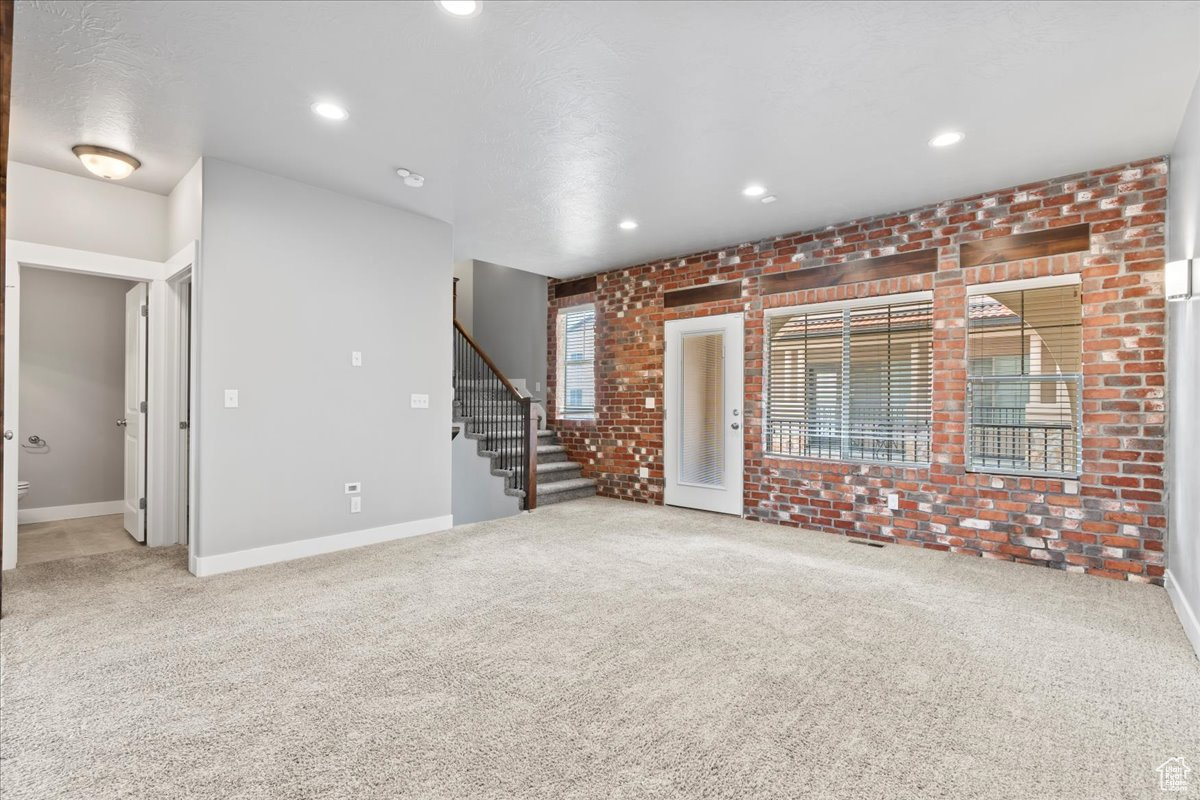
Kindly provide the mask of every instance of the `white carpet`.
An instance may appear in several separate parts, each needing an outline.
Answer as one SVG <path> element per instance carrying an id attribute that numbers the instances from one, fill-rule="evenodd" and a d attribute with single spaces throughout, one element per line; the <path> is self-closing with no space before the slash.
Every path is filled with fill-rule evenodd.
<path id="1" fill-rule="evenodd" d="M 893 546 L 881 550 L 850 544 L 846 539 L 698 513 L 593 498 L 440 534 L 202 580 L 185 573 L 183 552 L 142 549 L 23 567 L 5 576 L 0 733 L 0 798 L 71 798 L 354 798 L 963 798 L 1101 798 L 1161 796 L 1155 767 L 1172 756 L 1186 756 L 1200 795 L 1200 669 L 1161 588 Z"/>

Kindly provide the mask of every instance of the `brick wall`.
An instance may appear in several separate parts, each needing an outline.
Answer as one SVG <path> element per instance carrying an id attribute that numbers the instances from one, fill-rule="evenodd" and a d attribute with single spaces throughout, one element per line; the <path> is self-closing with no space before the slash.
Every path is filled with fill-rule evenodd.
<path id="1" fill-rule="evenodd" d="M 745 516 L 756 520 L 1145 582 L 1161 583 L 1164 567 L 1164 362 L 1165 304 L 1162 293 L 1167 165 L 1161 158 L 1046 181 L 718 250 L 599 273 L 595 292 L 555 300 L 552 281 L 549 320 L 550 363 L 554 364 L 556 309 L 589 301 L 596 304 L 597 417 L 594 421 L 556 420 L 552 402 L 549 412 L 564 444 L 605 496 L 652 503 L 663 502 L 662 432 L 664 320 L 710 314 L 745 312 Z M 932 464 L 922 467 L 764 457 L 762 444 L 764 309 L 911 291 L 934 291 L 934 396 Z M 965 468 L 966 297 L 969 284 L 1080 272 L 1083 313 L 1083 474 L 1078 481 L 971 473 Z M 761 275 L 933 247 L 939 248 L 937 273 L 772 295 L 759 293 Z M 958 264 L 958 245 L 966 241 L 1090 222 L 1091 252 L 963 269 Z M 743 281 L 740 299 L 665 310 L 663 292 L 727 279 Z M 901 494 L 900 510 L 888 511 L 884 494 Z M 549 396 L 554 397 L 556 375 L 550 375 Z"/>

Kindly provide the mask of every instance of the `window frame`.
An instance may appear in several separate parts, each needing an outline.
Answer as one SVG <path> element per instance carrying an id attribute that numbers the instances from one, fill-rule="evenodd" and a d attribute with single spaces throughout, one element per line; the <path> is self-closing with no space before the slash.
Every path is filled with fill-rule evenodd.
<path id="1" fill-rule="evenodd" d="M 784 454 L 772 452 L 769 446 L 770 440 L 769 411 L 771 393 L 770 389 L 772 354 L 771 320 L 779 316 L 840 312 L 918 303 L 934 303 L 934 291 L 913 292 L 883 295 L 765 309 L 763 316 L 763 353 L 761 413 L 761 445 L 764 458 L 789 461 L 858 464 L 905 469 L 927 469 L 933 463 L 933 411 L 932 402 L 934 378 L 932 347 L 929 370 L 930 375 L 929 460 L 915 461 L 897 461 L 854 457 L 841 454 L 837 456 Z M 842 406 L 850 402 L 845 390 L 847 377 L 842 375 Z M 849 348 L 849 341 L 844 331 L 842 337 L 842 350 Z"/>
<path id="2" fill-rule="evenodd" d="M 972 297 L 997 294 L 1074 286 L 1079 287 L 1081 314 L 1083 304 L 1080 273 L 974 284 L 969 284 L 963 301 L 965 339 L 964 344 L 966 375 L 964 390 L 964 404 L 965 424 L 963 440 L 964 469 L 969 474 L 1041 478 L 1055 480 L 1079 480 L 1083 474 L 1083 394 L 1084 386 L 1082 326 L 1080 340 L 1080 369 L 1078 373 L 1057 373 L 1053 375 L 1033 375 L 977 376 L 972 374 L 972 360 L 970 326 L 970 305 Z M 978 383 L 1002 386 L 1022 383 L 1044 383 L 1049 382 L 1073 383 L 1076 387 L 1076 407 L 1074 416 L 1075 454 L 1074 470 L 1061 472 L 1039 471 L 1028 468 L 1012 468 L 974 464 L 972 444 L 973 432 L 973 386 Z"/>
<path id="3" fill-rule="evenodd" d="M 592 421 L 596 420 L 596 360 L 595 356 L 596 342 L 596 302 L 587 302 L 558 308 L 555 320 L 556 347 L 555 364 L 556 387 L 554 400 L 556 419 L 561 420 Z M 592 404 L 589 410 L 582 412 L 567 412 L 566 396 L 568 391 L 567 382 L 567 338 L 565 328 L 565 318 L 569 315 L 591 309 L 593 315 L 592 330 Z"/>

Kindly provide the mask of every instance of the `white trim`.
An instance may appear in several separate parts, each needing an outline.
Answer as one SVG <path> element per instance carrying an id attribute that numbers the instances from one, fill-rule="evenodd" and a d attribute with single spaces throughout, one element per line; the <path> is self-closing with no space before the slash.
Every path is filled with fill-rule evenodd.
<path id="1" fill-rule="evenodd" d="M 1200 620 L 1195 609 L 1191 607 L 1186 596 L 1181 591 L 1170 570 L 1165 571 L 1164 583 L 1167 593 L 1183 627 L 1185 633 L 1198 657 L 1200 657 Z"/>
<path id="2" fill-rule="evenodd" d="M 907 293 L 878 295 L 874 296 L 775 308 L 764 309 L 764 316 L 769 317 L 799 313 L 812 313 L 868 307 L 875 307 L 922 302 L 931 302 L 933 298 L 933 291 L 908 292 Z"/>
<path id="3" fill-rule="evenodd" d="M 124 511 L 124 500 L 119 500 L 108 501 L 52 507 L 26 508 L 18 509 L 18 525 L 76 519 L 97 516 L 120 514 Z"/>
<path id="4" fill-rule="evenodd" d="M 368 545 L 444 531 L 453 527 L 453 515 L 447 515 L 379 527 L 210 556 L 189 556 L 189 570 L 198 577 L 203 577 L 291 560 L 310 557 Z"/>
<path id="5" fill-rule="evenodd" d="M 968 296 L 1045 288 L 1076 285 L 1081 285 L 1081 277 L 1080 272 L 1060 275 L 1046 276 L 1024 279 L 968 284 L 967 289 Z"/>

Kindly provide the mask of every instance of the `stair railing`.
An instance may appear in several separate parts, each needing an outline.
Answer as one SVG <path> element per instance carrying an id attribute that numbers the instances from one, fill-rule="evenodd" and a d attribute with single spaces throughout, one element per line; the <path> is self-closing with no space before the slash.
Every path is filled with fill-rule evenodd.
<path id="1" fill-rule="evenodd" d="M 530 510 L 537 508 L 537 420 L 532 412 L 532 398 L 522 396 L 459 322 L 455 319 L 454 354 L 454 389 L 461 416 L 472 419 L 472 432 L 484 435 L 489 439 L 488 447 L 498 453 L 493 462 L 496 467 L 511 474 L 510 486 L 523 492 L 523 509 Z"/>

